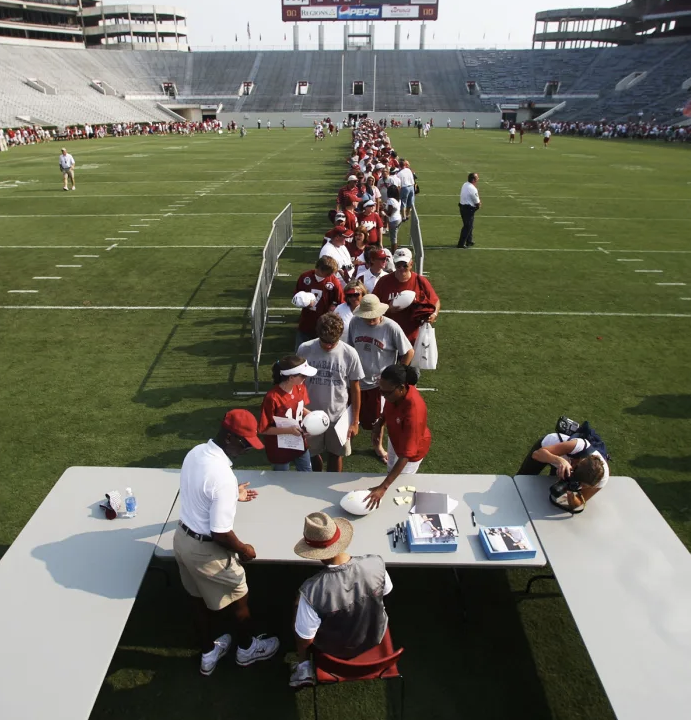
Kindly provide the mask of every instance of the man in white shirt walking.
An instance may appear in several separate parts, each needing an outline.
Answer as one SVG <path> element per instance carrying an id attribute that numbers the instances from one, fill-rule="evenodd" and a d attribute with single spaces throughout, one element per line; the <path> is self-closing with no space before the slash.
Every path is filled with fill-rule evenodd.
<path id="1" fill-rule="evenodd" d="M 463 225 L 457 247 L 462 248 L 468 248 L 474 246 L 473 235 L 474 217 L 475 213 L 481 206 L 477 185 L 479 178 L 478 173 L 469 173 L 467 182 L 462 186 L 459 205 Z"/>
<path id="2" fill-rule="evenodd" d="M 59 164 L 63 177 L 63 190 L 68 191 L 68 179 L 71 180 L 71 189 L 75 191 L 76 187 L 74 173 L 75 161 L 72 155 L 67 152 L 66 148 L 62 148 L 59 160 Z"/>
<path id="3" fill-rule="evenodd" d="M 264 447 L 257 437 L 258 424 L 253 415 L 245 410 L 233 410 L 227 413 L 215 438 L 192 449 L 184 459 L 180 477 L 180 519 L 174 537 L 174 551 L 183 586 L 192 599 L 194 622 L 200 636 L 202 653 L 200 673 L 210 675 L 231 646 L 231 636 L 227 633 L 216 638 L 216 632 L 234 622 L 237 642 L 236 662 L 243 667 L 271 657 L 278 651 L 279 643 L 276 637 L 253 636 L 247 595 L 248 591 L 244 568 L 239 562 L 246 563 L 257 557 L 254 548 L 239 539 L 233 529 L 238 502 L 248 502 L 257 498 L 257 492 L 248 488 L 249 482 L 239 486 L 232 469 L 232 460 L 253 448 L 260 449 Z"/>
<path id="4" fill-rule="evenodd" d="M 400 182 L 400 207 L 402 218 L 402 222 L 409 220 L 415 200 L 415 194 L 414 190 L 415 182 L 415 178 L 407 160 L 404 160 L 402 169 L 397 173 L 397 178 Z"/>

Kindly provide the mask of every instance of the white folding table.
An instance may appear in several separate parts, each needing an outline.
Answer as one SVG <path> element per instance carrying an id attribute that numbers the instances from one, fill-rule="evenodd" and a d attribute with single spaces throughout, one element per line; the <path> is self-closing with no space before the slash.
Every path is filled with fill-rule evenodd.
<path id="1" fill-rule="evenodd" d="M 71 467 L 64 473 L 0 561 L 0 719 L 5 720 L 80 720 L 88 718 L 118 643 L 157 542 L 179 489 L 179 471 L 156 469 L 90 467 Z M 118 489 L 124 498 L 126 486 L 132 487 L 139 504 L 137 515 L 131 519 L 106 520 L 99 503 L 107 491 Z"/>
<path id="2" fill-rule="evenodd" d="M 691 711 L 691 555 L 636 482 L 630 477 L 611 477 L 606 487 L 591 500 L 583 513 L 573 516 L 551 505 L 548 499 L 548 487 L 555 479 L 542 476 L 516 476 L 515 482 L 618 720 L 646 720 L 690 717 Z"/>
<path id="3" fill-rule="evenodd" d="M 345 493 L 354 489 L 365 489 L 379 484 L 386 476 L 378 475 L 257 471 L 235 471 L 239 483 L 249 482 L 259 494 L 256 500 L 238 505 L 234 530 L 241 540 L 253 545 L 257 553 L 256 562 L 310 562 L 294 555 L 293 548 L 302 535 L 304 516 L 314 511 L 324 511 L 331 515 L 348 517 L 354 527 L 354 536 L 348 551 L 353 555 L 376 554 L 382 556 L 387 565 L 409 566 L 490 567 L 545 566 L 545 558 L 512 479 L 504 475 L 444 475 L 422 474 L 401 476 L 384 497 L 378 510 L 367 516 L 354 517 L 341 509 L 339 502 Z M 399 542 L 394 549 L 392 536 L 386 534 L 396 524 L 405 522 L 411 505 L 396 505 L 392 498 L 413 493 L 396 493 L 396 487 L 410 484 L 423 491 L 430 490 L 446 493 L 460 503 L 453 512 L 460 534 L 457 551 L 448 553 L 411 553 L 405 544 Z M 477 536 L 480 525 L 522 526 L 538 552 L 534 558 L 505 561 L 488 560 Z M 172 558 L 172 539 L 179 517 L 179 500 L 177 500 L 156 548 L 156 558 Z M 475 513 L 477 526 L 472 526 L 471 511 Z"/>

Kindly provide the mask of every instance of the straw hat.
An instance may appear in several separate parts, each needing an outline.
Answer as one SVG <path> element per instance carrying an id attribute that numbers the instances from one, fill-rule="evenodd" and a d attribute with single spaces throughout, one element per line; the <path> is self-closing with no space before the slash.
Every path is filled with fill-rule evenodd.
<path id="1" fill-rule="evenodd" d="M 361 300 L 360 305 L 353 312 L 353 316 L 365 319 L 374 319 L 383 316 L 389 308 L 389 305 L 381 302 L 377 296 L 373 294 L 366 294 Z"/>
<path id="2" fill-rule="evenodd" d="M 352 540 L 353 528 L 350 522 L 344 518 L 332 518 L 324 512 L 315 512 L 306 516 L 304 524 L 303 537 L 295 546 L 294 552 L 303 558 L 317 560 L 324 560 L 332 558 L 345 550 Z"/>

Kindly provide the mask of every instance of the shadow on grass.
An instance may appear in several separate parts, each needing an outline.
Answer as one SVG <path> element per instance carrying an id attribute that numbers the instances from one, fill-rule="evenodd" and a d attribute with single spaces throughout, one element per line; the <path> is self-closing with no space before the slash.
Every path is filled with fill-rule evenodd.
<path id="1" fill-rule="evenodd" d="M 9 545 L 0 545 L 0 559 L 2 559 L 2 558 L 9 548 Z"/>
<path id="2" fill-rule="evenodd" d="M 674 524 L 678 535 L 687 546 L 691 546 L 691 530 L 683 525 L 691 520 L 691 483 L 687 481 L 681 481 L 663 483 L 654 478 L 645 476 L 635 478 L 651 501 L 668 522 Z"/>
<path id="3" fill-rule="evenodd" d="M 295 693 L 288 688 L 289 661 L 294 659 L 292 624 L 295 597 L 300 584 L 316 570 L 312 567 L 277 565 L 251 565 L 247 568 L 251 610 L 259 631 L 279 635 L 282 645 L 275 659 L 242 669 L 233 662 L 232 652 L 208 679 L 199 675 L 199 657 L 188 613 L 188 600 L 174 571 L 168 589 L 152 572 L 147 575 L 91 716 L 92 720 L 111 718 L 185 718 L 203 715 L 210 718 L 304 720 L 313 719 L 311 688 Z M 461 717 L 499 718 L 507 716 L 537 720 L 552 718 L 505 572 L 468 570 L 460 574 L 463 596 L 450 569 L 392 569 L 394 589 L 386 602 L 395 646 L 405 648 L 399 667 L 405 679 L 405 717 L 424 717 L 433 720 L 456 720 Z M 321 720 L 383 720 L 394 716 L 399 689 L 395 681 L 387 684 L 375 681 L 319 688 L 319 708 Z"/>
<path id="4" fill-rule="evenodd" d="M 691 395 L 687 394 L 671 395 L 655 395 L 644 398 L 637 406 L 623 409 L 625 413 L 635 415 L 650 415 L 658 417 L 674 419 L 691 419 Z"/>

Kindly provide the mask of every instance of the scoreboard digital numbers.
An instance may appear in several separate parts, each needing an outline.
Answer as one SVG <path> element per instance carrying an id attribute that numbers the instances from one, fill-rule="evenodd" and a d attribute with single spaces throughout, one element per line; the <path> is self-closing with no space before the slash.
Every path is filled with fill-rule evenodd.
<path id="1" fill-rule="evenodd" d="M 282 0 L 282 20 L 288 22 L 319 21 L 345 21 L 404 20 L 433 21 L 438 19 L 438 0 Z"/>

